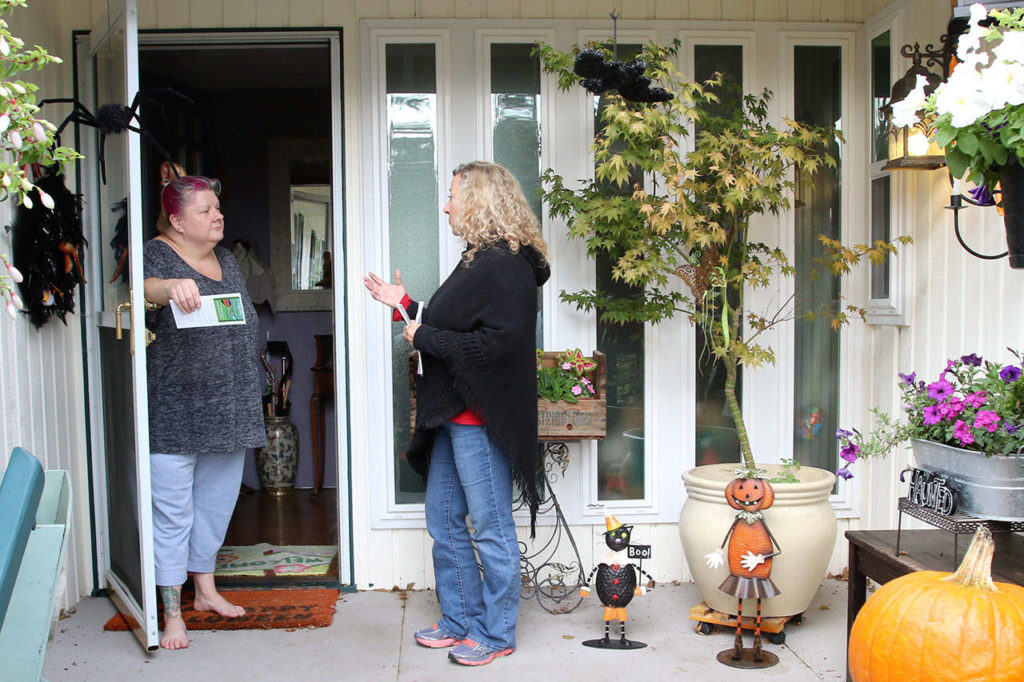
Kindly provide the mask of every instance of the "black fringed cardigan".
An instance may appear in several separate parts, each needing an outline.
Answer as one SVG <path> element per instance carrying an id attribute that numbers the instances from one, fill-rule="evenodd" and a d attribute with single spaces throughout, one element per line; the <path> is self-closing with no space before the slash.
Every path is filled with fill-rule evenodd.
<path id="1" fill-rule="evenodd" d="M 536 347 L 537 290 L 550 276 L 549 266 L 532 247 L 523 247 L 515 255 L 504 244 L 479 250 L 470 264 L 461 261 L 430 299 L 413 340 L 414 347 L 422 353 L 423 374 L 417 378 L 416 395 L 417 399 L 416 424 L 406 456 L 412 468 L 426 478 L 431 452 L 438 427 L 469 407 L 480 417 L 491 441 L 510 461 L 513 477 L 530 509 L 532 538 L 539 501 L 536 483 L 537 459 L 537 406 Z M 415 317 L 417 304 L 413 302 L 407 309 Z"/>

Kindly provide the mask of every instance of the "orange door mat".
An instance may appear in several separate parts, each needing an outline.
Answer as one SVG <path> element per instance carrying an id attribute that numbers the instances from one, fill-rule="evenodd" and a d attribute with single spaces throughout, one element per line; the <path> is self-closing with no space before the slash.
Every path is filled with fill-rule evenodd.
<path id="1" fill-rule="evenodd" d="M 328 627 L 332 622 L 340 591 L 331 589 L 279 589 L 275 590 L 226 590 L 221 592 L 230 602 L 246 608 L 246 614 L 238 618 L 226 618 L 213 612 L 197 612 L 192 607 L 194 594 L 188 593 L 183 594 L 183 614 L 188 630 L 275 629 L 291 629 L 309 627 Z M 121 631 L 130 629 L 124 617 L 119 612 L 105 624 L 104 630 Z M 158 625 L 163 628 L 162 605 Z"/>

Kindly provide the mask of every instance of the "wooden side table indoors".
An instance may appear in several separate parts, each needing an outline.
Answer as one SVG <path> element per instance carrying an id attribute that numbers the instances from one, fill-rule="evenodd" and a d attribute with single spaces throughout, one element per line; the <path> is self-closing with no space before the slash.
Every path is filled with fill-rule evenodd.
<path id="1" fill-rule="evenodd" d="M 313 373 L 313 389 L 310 400 L 310 414 L 314 475 L 313 499 L 317 497 L 324 482 L 326 454 L 325 449 L 325 402 L 334 398 L 333 335 L 314 335 L 317 352 L 315 365 L 311 369 Z"/>

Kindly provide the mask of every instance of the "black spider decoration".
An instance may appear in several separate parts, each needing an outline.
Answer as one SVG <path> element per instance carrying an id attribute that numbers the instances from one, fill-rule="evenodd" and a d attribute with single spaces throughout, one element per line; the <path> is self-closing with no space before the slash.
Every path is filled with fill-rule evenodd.
<path id="1" fill-rule="evenodd" d="M 66 324 L 66 314 L 74 311 L 74 296 L 77 286 L 86 282 L 80 259 L 81 248 L 87 244 L 82 231 L 82 195 L 72 193 L 65 185 L 64 175 L 55 170 L 56 166 L 46 167 L 35 181 L 35 185 L 51 196 L 54 202 L 54 209 L 47 209 L 37 197 L 33 197 L 33 208 L 18 207 L 12 226 L 13 232 L 12 246 L 14 261 L 24 278 L 19 285 L 22 297 L 32 323 L 38 328 L 54 315 Z"/>
<path id="2" fill-rule="evenodd" d="M 150 102 L 162 110 L 162 106 L 151 96 L 159 93 L 170 94 L 193 104 L 195 100 L 169 87 L 163 87 L 137 92 L 129 106 L 111 103 L 101 105 L 94 114 L 80 102 L 73 98 L 55 98 L 40 100 L 39 107 L 51 103 L 72 103 L 72 111 L 55 131 L 55 143 L 59 144 L 60 135 L 69 123 L 73 122 L 99 129 L 100 135 L 98 155 L 102 183 L 106 184 L 104 144 L 106 135 L 130 131 L 140 134 L 156 147 L 162 157 L 169 161 L 170 156 L 143 124 L 137 113 L 140 105 L 143 101 Z M 134 120 L 139 125 L 131 125 Z"/>
<path id="3" fill-rule="evenodd" d="M 594 94 L 600 94 L 609 90 L 614 90 L 625 99 L 629 101 L 648 103 L 664 102 L 673 99 L 674 95 L 659 87 L 650 87 L 651 79 L 644 75 L 648 65 L 643 59 L 635 59 L 627 63 L 613 59 L 609 60 L 603 52 L 592 48 L 581 50 L 574 61 L 574 72 L 583 78 L 580 85 Z"/>

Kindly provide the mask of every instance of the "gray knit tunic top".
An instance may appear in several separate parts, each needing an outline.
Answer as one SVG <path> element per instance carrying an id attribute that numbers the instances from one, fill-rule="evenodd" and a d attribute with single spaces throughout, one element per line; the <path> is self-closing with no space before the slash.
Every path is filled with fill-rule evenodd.
<path id="1" fill-rule="evenodd" d="M 246 324 L 178 329 L 170 305 L 160 308 L 151 327 L 157 337 L 147 348 L 147 365 L 151 453 L 166 454 L 201 454 L 220 453 L 265 445 L 266 439 L 261 409 L 261 376 L 258 351 L 258 319 L 233 256 L 228 249 L 218 246 L 214 250 L 222 269 L 222 280 L 216 281 L 196 272 L 165 242 L 155 238 L 144 245 L 144 277 L 165 279 L 188 278 L 196 282 L 200 295 L 240 293 L 245 313 Z"/>

